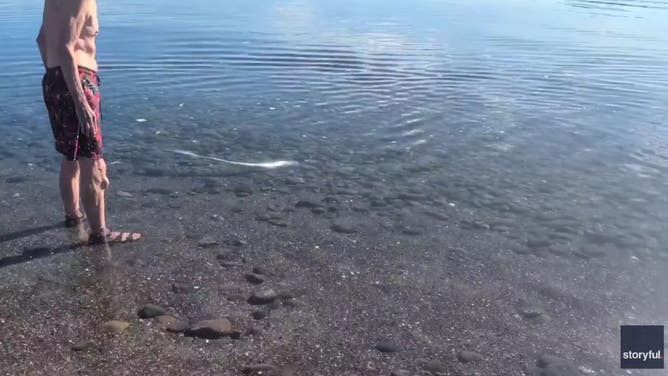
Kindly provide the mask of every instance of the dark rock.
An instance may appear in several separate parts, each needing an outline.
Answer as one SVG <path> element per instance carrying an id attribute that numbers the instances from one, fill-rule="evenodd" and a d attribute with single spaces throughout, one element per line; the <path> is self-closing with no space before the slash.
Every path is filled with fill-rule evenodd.
<path id="1" fill-rule="evenodd" d="M 339 233 L 346 234 L 352 234 L 357 232 L 357 231 L 352 224 L 343 222 L 335 222 L 331 227 L 332 231 Z"/>
<path id="2" fill-rule="evenodd" d="M 275 371 L 275 367 L 270 364 L 256 364 L 254 365 L 249 365 L 243 366 L 242 371 L 243 375 L 267 375 Z"/>
<path id="3" fill-rule="evenodd" d="M 248 300 L 248 303 L 255 305 L 264 305 L 269 304 L 273 302 L 277 299 L 278 295 L 276 293 L 273 289 L 263 289 L 253 293 Z"/>
<path id="4" fill-rule="evenodd" d="M 418 365 L 423 369 L 433 374 L 439 374 L 446 373 L 447 371 L 447 366 L 443 363 L 439 361 L 435 360 L 418 360 Z"/>
<path id="5" fill-rule="evenodd" d="M 403 234 L 411 236 L 418 236 L 422 234 L 423 233 L 419 230 L 410 228 L 404 228 L 402 231 Z"/>
<path id="6" fill-rule="evenodd" d="M 246 273 L 244 276 L 245 279 L 249 282 L 253 284 L 261 284 L 265 281 L 263 276 L 253 273 Z"/>
<path id="7" fill-rule="evenodd" d="M 568 362 L 564 359 L 554 355 L 547 354 L 543 354 L 538 358 L 536 363 L 537 367 L 542 368 L 546 368 L 550 366 L 561 364 L 568 364 Z"/>
<path id="8" fill-rule="evenodd" d="M 253 311 L 251 315 L 253 319 L 258 320 L 260 320 L 266 318 L 268 314 L 264 311 Z"/>
<path id="9" fill-rule="evenodd" d="M 326 213 L 326 210 L 324 208 L 320 207 L 319 208 L 315 208 L 311 209 L 311 212 L 318 215 Z"/>
<path id="10" fill-rule="evenodd" d="M 270 203 L 267 207 L 267 210 L 274 212 L 278 212 L 283 210 L 283 207 L 279 204 L 274 203 Z"/>
<path id="11" fill-rule="evenodd" d="M 540 308 L 528 308 L 521 311 L 520 313 L 524 318 L 535 322 L 542 323 L 549 322 L 552 318 Z"/>
<path id="12" fill-rule="evenodd" d="M 532 370 L 531 375 L 534 376 L 579 376 L 580 374 L 576 367 L 569 362 L 556 356 L 546 354 L 539 357 L 536 364 L 538 368 Z"/>
<path id="13" fill-rule="evenodd" d="M 256 274 L 263 275 L 269 275 L 269 272 L 264 268 L 259 266 L 255 266 L 254 268 L 253 266 L 252 272 Z"/>
<path id="14" fill-rule="evenodd" d="M 383 343 L 378 343 L 375 347 L 377 350 L 383 353 L 392 353 L 401 352 L 402 348 L 399 346 L 393 343 L 387 342 L 381 342 Z"/>
<path id="15" fill-rule="evenodd" d="M 390 373 L 390 376 L 411 376 L 410 371 L 406 370 L 403 370 L 399 369 L 401 370 L 395 370 Z"/>
<path id="16" fill-rule="evenodd" d="M 217 339 L 228 336 L 232 333 L 232 326 L 230 321 L 226 319 L 218 319 L 214 320 L 203 320 L 189 327 L 184 333 L 189 336 L 207 339 Z"/>
<path id="17" fill-rule="evenodd" d="M 242 335 L 242 333 L 241 332 L 237 330 L 234 330 L 230 333 L 229 337 L 236 340 L 241 339 Z"/>
<path id="18" fill-rule="evenodd" d="M 244 266 L 243 263 L 239 262 L 227 261 L 221 261 L 220 264 L 223 267 L 227 268 L 238 267 L 242 267 Z"/>
<path id="19" fill-rule="evenodd" d="M 265 222 L 270 220 L 275 217 L 270 215 L 264 214 L 259 214 L 255 216 L 255 219 L 260 222 Z"/>
<path id="20" fill-rule="evenodd" d="M 163 315 L 167 312 L 166 311 L 163 307 L 156 305 L 152 304 L 148 304 L 138 310 L 137 314 L 140 318 L 145 319 L 151 318 Z"/>
<path id="21" fill-rule="evenodd" d="M 279 227 L 287 227 L 288 225 L 286 222 L 280 219 L 271 219 L 267 221 L 270 224 Z"/>
<path id="22" fill-rule="evenodd" d="M 218 241 L 213 238 L 209 236 L 205 236 L 207 237 L 203 237 L 198 243 L 198 246 L 204 248 L 209 248 L 214 247 L 218 245 Z"/>
<path id="23" fill-rule="evenodd" d="M 480 361 L 484 360 L 484 357 L 480 354 L 476 352 L 470 351 L 461 351 L 457 354 L 457 358 L 460 362 L 465 363 L 467 363 L 476 361 Z"/>
<path id="24" fill-rule="evenodd" d="M 190 289 L 191 291 L 191 286 L 187 284 L 178 282 L 176 282 L 172 284 L 172 291 L 173 291 L 177 293 L 181 293 L 188 292 Z"/>
<path id="25" fill-rule="evenodd" d="M 311 209 L 323 207 L 320 204 L 306 200 L 299 200 L 295 205 L 296 208 L 302 208 Z"/>

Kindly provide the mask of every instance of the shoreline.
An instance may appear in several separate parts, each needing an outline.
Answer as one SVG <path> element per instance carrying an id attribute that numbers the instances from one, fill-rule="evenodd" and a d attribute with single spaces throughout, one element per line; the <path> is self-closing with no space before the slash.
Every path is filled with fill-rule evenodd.
<path id="1" fill-rule="evenodd" d="M 552 366 L 550 375 L 593 374 L 610 375 L 625 374 L 618 368 L 618 325 L 659 323 L 666 308 L 665 289 L 659 283 L 666 259 L 637 258 L 637 262 L 597 253 L 587 257 L 529 248 L 519 240 L 479 226 L 465 225 L 455 210 L 434 206 L 441 218 L 414 215 L 423 204 L 410 196 L 386 210 L 369 206 L 354 196 L 284 184 L 284 179 L 263 179 L 265 186 L 245 176 L 227 177 L 224 185 L 216 187 L 185 178 L 174 180 L 172 186 L 155 184 L 155 179 L 125 176 L 113 179 L 109 197 L 110 222 L 118 229 L 141 230 L 146 236 L 137 243 L 112 246 L 109 253 L 87 247 L 67 251 L 68 231 L 57 228 L 0 242 L 0 297 L 0 329 L 7 340 L 0 349 L 0 368 L 7 374 L 133 374 L 150 372 L 157 375 L 243 374 L 245 365 L 273 364 L 273 371 L 248 371 L 244 374 L 346 375 L 423 375 L 438 374 L 467 375 L 518 374 L 541 375 Z M 57 191 L 45 182 L 15 183 L 23 203 L 50 202 L 44 211 L 35 205 L 14 205 L 13 222 L 2 225 L 8 235 L 46 226 L 58 219 Z M 136 311 L 147 304 L 157 304 L 186 325 L 209 319 L 229 319 L 237 337 L 209 340 L 167 332 L 156 319 L 139 319 Z M 247 303 L 250 296 L 259 289 L 273 289 L 281 303 L 259 306 Z M 120 334 L 110 335 L 99 327 L 110 319 L 130 323 Z M 256 268 L 265 272 L 263 284 L 250 283 L 246 275 Z M 39 257 L 7 265 L 6 258 L 20 256 L 25 249 Z M 545 353 L 564 359 L 551 364 Z M 91 341 L 78 352 L 71 348 Z"/>

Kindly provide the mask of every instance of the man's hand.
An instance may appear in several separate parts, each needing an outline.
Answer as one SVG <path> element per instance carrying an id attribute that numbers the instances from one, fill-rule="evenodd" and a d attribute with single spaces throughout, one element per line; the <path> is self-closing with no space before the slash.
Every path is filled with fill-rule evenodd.
<path id="1" fill-rule="evenodd" d="M 77 116 L 79 120 L 80 128 L 84 134 L 89 137 L 93 136 L 97 131 L 97 116 L 88 103 L 84 103 L 75 107 L 77 107 Z"/>

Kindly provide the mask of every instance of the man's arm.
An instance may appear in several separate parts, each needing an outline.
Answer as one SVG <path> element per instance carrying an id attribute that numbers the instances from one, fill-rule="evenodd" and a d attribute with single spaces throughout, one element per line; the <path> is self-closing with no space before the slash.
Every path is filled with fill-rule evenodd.
<path id="1" fill-rule="evenodd" d="M 46 45 L 46 39 L 44 35 L 43 26 L 42 26 L 37 37 L 36 41 L 38 45 L 41 57 L 42 60 L 45 68 L 47 67 Z"/>
<path id="2" fill-rule="evenodd" d="M 89 134 L 95 131 L 95 126 L 96 116 L 86 99 L 79 76 L 77 63 L 75 59 L 75 47 L 87 19 L 90 0 L 74 0 L 69 14 L 63 19 L 68 20 L 68 24 L 62 27 L 59 50 L 62 71 L 65 82 L 72 96 L 79 121 L 84 131 Z"/>

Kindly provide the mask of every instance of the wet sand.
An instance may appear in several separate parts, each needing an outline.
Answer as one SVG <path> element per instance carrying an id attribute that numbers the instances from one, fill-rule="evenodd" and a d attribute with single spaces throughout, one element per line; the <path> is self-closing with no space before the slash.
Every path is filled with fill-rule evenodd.
<path id="1" fill-rule="evenodd" d="M 15 179 L 10 168 L 0 178 L 0 374 L 7 375 L 391 375 L 612 375 L 657 373 L 619 370 L 619 324 L 664 324 L 668 315 L 665 278 L 668 262 L 665 253 L 606 252 L 606 245 L 577 252 L 526 239 L 517 227 L 497 225 L 439 197 L 389 189 L 373 198 L 355 193 L 364 182 L 357 181 L 345 187 L 339 179 L 316 181 L 297 168 L 272 171 L 234 170 L 171 176 L 164 172 L 112 167 L 112 184 L 108 196 L 111 227 L 144 232 L 141 242 L 109 247 L 72 247 L 73 232 L 60 227 L 61 216 L 55 172 L 44 174 L 28 171 L 25 179 Z M 227 318 L 232 326 L 219 332 L 193 330 L 197 321 Z M 174 319 L 140 318 L 137 311 L 149 304 L 159 306 Z"/>

